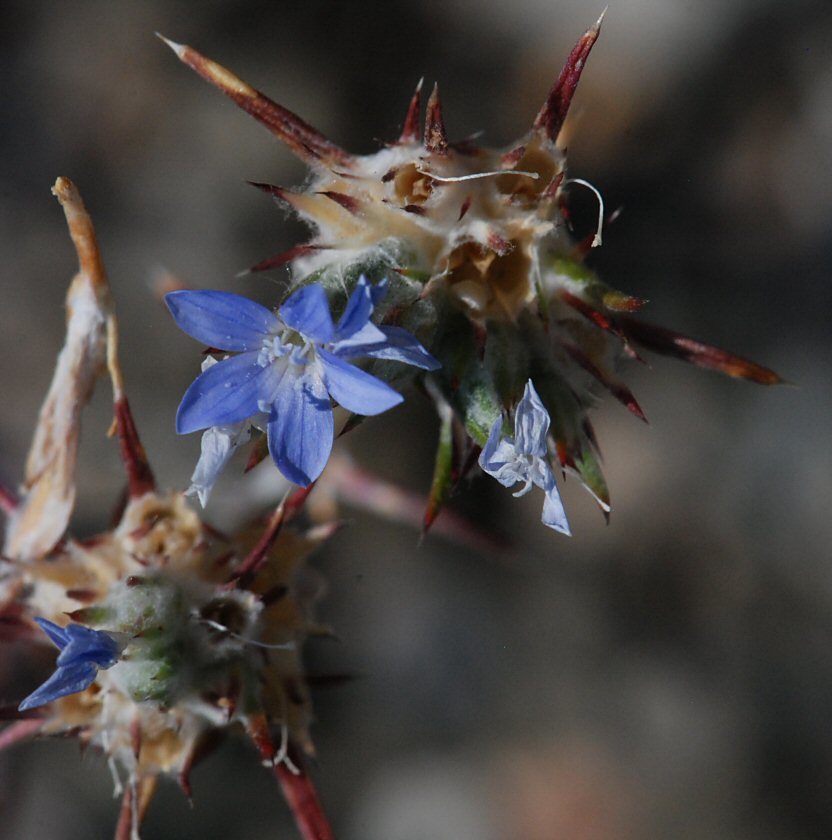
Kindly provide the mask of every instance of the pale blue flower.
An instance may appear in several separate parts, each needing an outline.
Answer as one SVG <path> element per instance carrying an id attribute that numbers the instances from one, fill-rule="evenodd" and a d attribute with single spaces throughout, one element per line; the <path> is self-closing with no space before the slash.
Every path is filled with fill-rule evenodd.
<path id="1" fill-rule="evenodd" d="M 197 496 L 202 507 L 206 506 L 217 478 L 238 448 L 249 441 L 251 437 L 251 426 L 247 421 L 235 424 L 209 427 L 202 435 L 200 446 L 200 456 L 191 476 L 190 484 L 185 494 L 189 496 Z"/>
<path id="2" fill-rule="evenodd" d="M 320 475 L 332 450 L 334 426 L 331 399 L 355 414 L 377 415 L 402 402 L 402 396 L 385 383 L 348 362 L 351 358 L 364 357 L 395 360 L 431 371 L 440 365 L 412 335 L 398 327 L 377 327 L 370 320 L 374 307 L 386 291 L 386 280 L 374 287 L 362 275 L 337 325 L 333 323 L 325 290 L 316 283 L 301 288 L 288 298 L 276 313 L 239 295 L 214 291 L 179 291 L 168 294 L 165 299 L 180 329 L 216 350 L 238 353 L 206 369 L 187 390 L 177 412 L 177 432 L 181 434 L 213 427 L 232 427 L 249 419 L 266 426 L 270 454 L 285 478 L 306 487 Z M 218 469 L 206 480 L 213 484 Z"/>
<path id="3" fill-rule="evenodd" d="M 60 651 L 56 663 L 57 669 L 51 677 L 19 704 L 19 711 L 35 708 L 67 695 L 83 691 L 93 683 L 98 670 L 110 668 L 119 658 L 122 645 L 108 633 L 73 623 L 64 628 L 43 618 L 34 619 Z"/>
<path id="4" fill-rule="evenodd" d="M 567 535 L 571 534 L 554 476 L 548 461 L 548 446 L 547 441 L 550 422 L 549 416 L 530 379 L 525 386 L 524 394 L 514 410 L 514 438 L 501 437 L 503 420 L 501 416 L 496 419 L 490 432 L 487 442 L 480 455 L 479 466 L 507 488 L 524 481 L 524 486 L 512 495 L 518 497 L 527 494 L 534 484 L 545 492 L 542 520 L 545 525 Z"/>
<path id="5" fill-rule="evenodd" d="M 185 495 L 198 496 L 201 505 L 205 507 L 219 475 L 238 447 L 248 442 L 251 437 L 252 427 L 247 420 L 235 424 L 209 427 L 203 434 L 201 438 L 199 459 L 191 476 L 191 482 Z M 219 362 L 211 356 L 207 356 L 202 363 L 203 372 Z"/>

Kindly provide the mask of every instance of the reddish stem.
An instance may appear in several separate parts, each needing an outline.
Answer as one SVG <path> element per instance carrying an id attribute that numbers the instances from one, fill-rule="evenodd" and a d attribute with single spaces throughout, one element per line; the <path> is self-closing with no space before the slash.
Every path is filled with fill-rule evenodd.
<path id="1" fill-rule="evenodd" d="M 131 840 L 131 836 L 133 817 L 133 788 L 128 784 L 125 788 L 121 803 L 118 822 L 115 830 L 114 840 Z"/>
<path id="2" fill-rule="evenodd" d="M 130 840 L 134 836 L 132 830 L 135 821 L 137 828 L 141 827 L 156 786 L 157 778 L 143 778 L 133 784 L 127 783 L 122 799 L 118 822 L 113 840 Z"/>
<path id="3" fill-rule="evenodd" d="M 285 798 L 292 812 L 303 840 L 334 840 L 334 833 L 326 816 L 314 785 L 303 765 L 301 757 L 290 744 L 289 752 L 291 760 L 299 772 L 295 773 L 283 763 L 277 765 L 274 769 L 275 775 L 279 782 Z"/>
<path id="4" fill-rule="evenodd" d="M 233 574 L 226 584 L 226 588 L 234 588 L 239 585 L 244 587 L 248 585 L 268 558 L 269 551 L 275 542 L 284 524 L 292 519 L 302 507 L 315 485 L 314 482 L 307 487 L 299 487 L 280 503 L 274 512 L 261 538 Z"/>
<path id="5" fill-rule="evenodd" d="M 130 498 L 137 498 L 155 489 L 155 480 L 137 430 L 128 401 L 124 395 L 116 400 L 114 407 L 121 454 L 128 475 L 128 491 Z"/>
<path id="6" fill-rule="evenodd" d="M 12 724 L 0 733 L 0 751 L 18 742 L 34 736 L 44 725 L 44 720 L 40 718 L 32 718 L 18 721 Z"/>

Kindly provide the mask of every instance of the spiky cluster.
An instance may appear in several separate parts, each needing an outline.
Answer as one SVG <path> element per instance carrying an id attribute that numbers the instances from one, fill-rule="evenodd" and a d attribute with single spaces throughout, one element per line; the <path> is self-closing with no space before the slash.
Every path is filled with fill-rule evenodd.
<path id="1" fill-rule="evenodd" d="M 359 274 L 391 278 L 392 299 L 381 315 L 385 323 L 402 325 L 416 333 L 443 365 L 428 384 L 443 420 L 464 433 L 442 437 L 456 442 L 451 453 L 440 448 L 426 525 L 432 521 L 454 484 L 473 464 L 496 418 L 517 406 L 527 382 L 532 381 L 551 419 L 551 459 L 563 470 L 576 474 L 606 514 L 611 506 L 588 413 L 601 389 L 607 390 L 640 419 L 646 419 L 634 396 L 615 374 L 621 361 L 638 358 L 634 343 L 759 382 L 779 381 L 770 371 L 706 345 L 631 318 L 644 301 L 608 288 L 582 263 L 587 253 L 601 242 L 602 211 L 596 234 L 576 243 L 565 227 L 567 180 L 565 154 L 557 142 L 587 58 L 600 32 L 601 19 L 578 40 L 527 134 L 504 149 L 488 149 L 471 141 L 451 142 L 446 133 L 438 90 L 435 86 L 426 105 L 424 132 L 420 131 L 421 83 L 412 97 L 399 138 L 373 155 L 358 156 L 346 152 L 295 115 L 190 47 L 167 42 L 177 56 L 263 124 L 309 166 L 312 174 L 303 191 L 255 183 L 304 220 L 313 232 L 310 241 L 256 264 L 254 272 L 289 265 L 294 284 L 317 282 L 335 291 L 352 285 Z"/>
<path id="2" fill-rule="evenodd" d="M 107 756 L 117 785 L 126 789 L 119 838 L 134 835 L 158 777 L 173 776 L 190 795 L 189 771 L 227 729 L 246 730 L 266 764 L 274 768 L 289 798 L 307 801 L 307 819 L 316 822 L 314 792 L 302 769 L 299 754 L 313 750 L 308 732 L 311 710 L 300 651 L 308 634 L 324 631 L 312 621 L 311 608 L 321 588 L 314 573 L 304 567 L 305 557 L 337 527 L 326 523 L 307 530 L 283 529 L 307 495 L 303 491 L 283 502 L 269 519 L 229 538 L 204 523 L 180 493 L 158 493 L 134 425 L 121 380 L 116 347 L 116 323 L 91 224 L 75 188 L 67 179 L 59 179 L 54 190 L 65 209 L 82 267 L 69 289 L 67 338 L 35 434 L 20 500 L 3 495 L 9 518 L 3 555 L 9 560 L 0 581 L 0 624 L 9 638 L 47 641 L 32 619 L 44 618 L 62 627 L 70 620 L 117 638 L 120 651 L 117 663 L 99 672 L 91 686 L 19 715 L 22 719 L 0 735 L 0 746 L 27 735 L 76 735 L 82 743 L 99 749 Z M 106 361 L 112 376 L 115 398 L 115 423 L 128 476 L 128 500 L 113 529 L 84 540 L 66 534 L 75 490 L 75 465 L 81 409 Z"/>

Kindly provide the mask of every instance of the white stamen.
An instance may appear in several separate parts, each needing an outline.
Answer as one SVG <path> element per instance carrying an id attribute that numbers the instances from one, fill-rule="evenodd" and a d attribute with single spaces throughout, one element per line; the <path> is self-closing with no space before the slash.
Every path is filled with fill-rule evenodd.
<path id="1" fill-rule="evenodd" d="M 287 723 L 283 722 L 280 727 L 281 734 L 279 747 L 273 760 L 273 767 L 277 767 L 282 763 L 296 776 L 300 776 L 300 770 L 289 757 L 288 752 L 288 740 L 289 736 Z"/>
<path id="2" fill-rule="evenodd" d="M 247 638 L 230 630 L 231 629 L 211 619 L 201 618 L 200 622 L 241 641 L 245 644 L 256 646 L 261 648 L 278 650 L 295 649 L 295 642 L 290 642 L 279 644 L 268 644 Z"/>
<path id="3" fill-rule="evenodd" d="M 294 345 L 286 341 L 286 336 L 290 331 L 286 330 L 279 336 L 271 336 L 263 340 L 257 359 L 257 364 L 263 367 L 273 364 L 276 360 L 282 358 L 291 352 Z"/>
<path id="4" fill-rule="evenodd" d="M 135 779 L 132 779 L 130 783 L 131 793 L 131 840 L 141 840 L 139 830 L 139 813 L 138 790 L 138 786 Z"/>
<path id="5" fill-rule="evenodd" d="M 586 180 L 578 178 L 573 178 L 565 181 L 564 186 L 574 183 L 585 187 L 591 190 L 597 198 L 599 203 L 599 210 L 597 228 L 596 232 L 592 242 L 591 247 L 599 247 L 602 243 L 602 230 L 604 218 L 604 206 L 603 199 L 598 189 Z"/>
<path id="6" fill-rule="evenodd" d="M 291 351 L 289 358 L 289 363 L 294 365 L 301 366 L 306 365 L 308 362 L 306 356 L 311 346 L 309 342 L 305 341 L 303 346 L 295 346 Z"/>
<path id="7" fill-rule="evenodd" d="M 288 753 L 289 737 L 288 726 L 286 722 L 287 718 L 286 699 L 285 695 L 281 692 L 280 696 L 281 712 L 282 719 L 280 727 L 281 734 L 279 747 L 272 761 L 272 766 L 276 767 L 283 763 L 296 776 L 300 776 L 300 770 L 289 757 Z"/>
<path id="8" fill-rule="evenodd" d="M 531 475 L 531 469 L 529 463 L 523 463 L 528 476 L 525 481 L 525 485 L 518 491 L 512 493 L 513 497 L 518 498 L 524 496 L 529 493 L 532 488 L 533 482 Z"/>
<path id="9" fill-rule="evenodd" d="M 112 778 L 114 786 L 113 798 L 119 798 L 123 793 L 123 785 L 119 776 L 117 764 L 113 756 L 109 756 L 107 762 Z M 109 749 L 109 740 L 105 729 L 102 732 L 102 744 L 105 751 Z"/>
<path id="10" fill-rule="evenodd" d="M 539 172 L 534 172 L 514 170 L 502 170 L 476 173 L 460 176 L 441 176 L 433 173 L 428 170 L 416 167 L 416 171 L 431 178 L 432 179 L 444 183 L 452 183 L 503 175 L 521 175 L 536 179 L 540 177 Z"/>

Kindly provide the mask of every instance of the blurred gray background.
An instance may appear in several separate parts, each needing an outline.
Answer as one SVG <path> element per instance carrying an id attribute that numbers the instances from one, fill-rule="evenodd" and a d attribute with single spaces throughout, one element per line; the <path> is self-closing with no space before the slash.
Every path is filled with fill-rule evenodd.
<path id="1" fill-rule="evenodd" d="M 625 208 L 590 261 L 613 286 L 651 300 L 646 317 L 771 365 L 796 386 L 765 389 L 662 359 L 626 372 L 652 424 L 646 428 L 609 400 L 594 415 L 615 506 L 610 526 L 571 481 L 564 494 L 575 537 L 567 540 L 539 526 L 540 497 L 516 501 L 493 481 L 481 478 L 455 504 L 457 510 L 497 528 L 513 547 L 489 556 L 431 537 L 419 548 L 415 531 L 361 514 L 313 561 L 331 583 L 319 614 L 341 638 L 308 646 L 308 667 L 315 674 L 352 673 L 360 679 L 316 695 L 317 782 L 340 839 L 359 840 L 610 840 L 669 837 L 771 840 L 832 837 L 832 561 L 829 550 L 832 264 L 832 4 L 819 0 L 614 0 L 575 100 L 569 171 L 601 188 L 608 206 Z M 174 410 L 198 363 L 193 342 L 177 332 L 151 292 L 153 277 L 164 269 L 195 285 L 267 297 L 277 276 L 234 279 L 240 270 L 297 242 L 304 231 L 243 181 L 298 184 L 305 171 L 269 134 L 179 63 L 152 32 L 194 45 L 355 151 L 369 152 L 396 136 L 418 77 L 441 82 L 447 129 L 456 138 L 484 129 L 484 142 L 503 146 L 525 131 L 577 37 L 595 20 L 603 5 L 569 0 L 390 0 L 384 2 L 4 1 L 0 14 L 0 213 L 1 478 L 16 483 L 63 331 L 63 295 L 76 266 L 60 209 L 48 190 L 58 174 L 75 179 L 95 220 L 119 310 L 125 376 L 139 427 L 162 486 L 184 487 L 198 450 L 198 436 L 174 436 Z M 39 742 L 0 754 L 0 835 L 15 840 L 109 837 L 117 814 L 105 765 L 70 742 Z M 193 810 L 172 783 L 163 786 L 147 821 L 146 839 L 295 837 L 285 805 L 249 747 L 232 740 L 195 772 Z M 345 443 L 359 462 L 419 493 L 428 488 L 436 426 L 429 407 L 414 393 L 405 406 L 359 429 Z M 106 439 L 109 393 L 101 387 L 85 427 L 76 533 L 103 528 L 122 479 L 114 444 Z M 224 526 L 270 500 L 267 467 L 243 480 L 232 470 L 208 510 Z M 25 651 L 5 648 L 0 673 L 10 703 Z M 577 194 L 577 224 L 591 226 L 594 208 Z"/>

